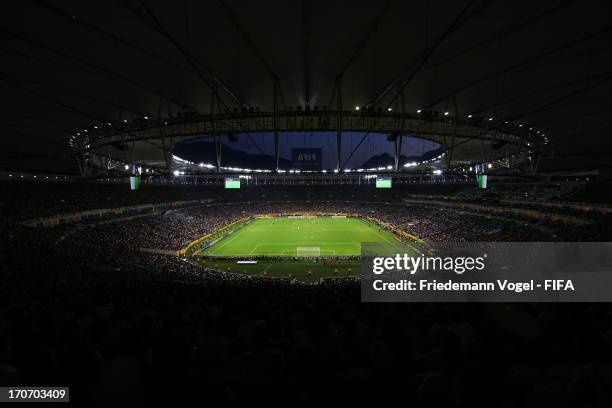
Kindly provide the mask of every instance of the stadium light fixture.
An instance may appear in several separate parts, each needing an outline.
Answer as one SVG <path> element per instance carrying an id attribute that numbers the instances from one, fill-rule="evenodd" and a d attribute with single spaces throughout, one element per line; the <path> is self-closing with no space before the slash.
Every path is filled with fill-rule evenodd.
<path id="1" fill-rule="evenodd" d="M 322 173 L 327 173 L 327 170 L 322 170 Z"/>
<path id="2" fill-rule="evenodd" d="M 339 171 L 340 170 L 336 169 L 335 168 L 334 173 L 338 173 Z"/>
<path id="3" fill-rule="evenodd" d="M 98 126 L 93 126 L 94 129 L 98 129 Z"/>
<path id="4" fill-rule="evenodd" d="M 449 114 L 448 110 L 447 112 L 446 110 L 444 113 L 444 116 L 448 116 Z"/>
<path id="5" fill-rule="evenodd" d="M 392 165 L 388 165 L 386 168 L 388 170 L 390 170 L 394 167 Z"/>
<path id="6" fill-rule="evenodd" d="M 129 165 L 126 164 L 124 167 L 125 170 L 128 170 L 129 169 Z"/>
<path id="7" fill-rule="evenodd" d="M 468 114 L 467 118 L 472 118 L 472 114 Z"/>
<path id="8" fill-rule="evenodd" d="M 491 163 L 488 163 L 487 167 L 490 169 L 493 167 Z"/>
<path id="9" fill-rule="evenodd" d="M 437 169 L 433 171 L 433 174 L 436 175 L 440 175 L 442 174 L 442 170 L 438 169 Z"/>
<path id="10" fill-rule="evenodd" d="M 393 108 L 389 107 L 388 106 L 387 111 L 391 112 L 393 110 L 391 109 Z"/>
<path id="11" fill-rule="evenodd" d="M 129 121 L 126 119 L 124 119 L 123 122 L 126 123 Z"/>
<path id="12" fill-rule="evenodd" d="M 358 111 L 360 110 L 360 107 L 359 106 L 355 106 L 355 110 Z"/>
<path id="13" fill-rule="evenodd" d="M 148 116 L 144 116 L 144 119 L 147 120 L 150 118 Z"/>
<path id="14" fill-rule="evenodd" d="M 419 114 L 423 111 L 421 109 L 417 109 L 417 114 Z"/>
<path id="15" fill-rule="evenodd" d="M 491 121 L 493 120 L 493 117 L 489 117 L 488 120 Z"/>

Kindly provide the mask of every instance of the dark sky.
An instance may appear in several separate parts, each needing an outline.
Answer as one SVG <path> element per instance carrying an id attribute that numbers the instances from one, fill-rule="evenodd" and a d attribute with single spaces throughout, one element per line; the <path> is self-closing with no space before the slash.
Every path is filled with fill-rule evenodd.
<path id="1" fill-rule="evenodd" d="M 386 154 L 393 156 L 393 144 L 386 139 L 386 135 L 376 134 L 368 134 L 363 142 L 359 145 L 365 134 L 360 132 L 343 132 L 342 154 L 341 158 L 345 168 L 354 169 L 362 164 L 375 155 Z M 322 148 L 322 154 L 323 168 L 332 169 L 336 166 L 336 132 L 286 132 L 280 134 L 281 142 L 281 158 L 291 159 L 291 148 Z M 253 133 L 252 137 L 257 146 L 245 135 L 239 136 L 237 142 L 224 141 L 227 146 L 253 154 L 261 153 L 258 147 L 270 156 L 274 156 L 274 142 L 273 133 Z M 438 144 L 427 140 L 405 136 L 402 145 L 402 154 L 406 156 L 420 156 L 429 151 L 439 148 Z"/>

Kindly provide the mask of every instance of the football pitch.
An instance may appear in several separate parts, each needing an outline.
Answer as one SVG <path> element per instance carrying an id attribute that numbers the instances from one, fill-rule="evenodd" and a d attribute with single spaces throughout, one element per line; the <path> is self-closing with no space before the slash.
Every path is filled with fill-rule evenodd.
<path id="1" fill-rule="evenodd" d="M 243 257 L 256 256 L 310 257 L 358 256 L 362 254 L 362 248 L 375 248 L 376 254 L 389 255 L 398 253 L 413 252 L 407 245 L 397 240 L 392 232 L 382 229 L 377 225 L 358 218 L 325 218 L 321 217 L 295 218 L 260 218 L 256 219 L 219 242 L 203 251 L 201 255 L 216 256 L 239 256 Z"/>

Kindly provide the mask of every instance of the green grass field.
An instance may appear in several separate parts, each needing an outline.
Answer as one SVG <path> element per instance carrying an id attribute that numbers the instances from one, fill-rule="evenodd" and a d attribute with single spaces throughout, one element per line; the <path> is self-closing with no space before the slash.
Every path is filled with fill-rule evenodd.
<path id="1" fill-rule="evenodd" d="M 218 256 L 241 256 L 245 257 L 262 255 L 291 257 L 298 256 L 357 256 L 362 254 L 362 244 L 366 243 L 376 247 L 377 251 L 381 254 L 403 253 L 408 250 L 407 246 L 396 239 L 393 233 L 381 229 L 377 226 L 357 218 L 261 218 L 253 221 L 211 247 L 202 252 L 203 255 Z"/>
<path id="2" fill-rule="evenodd" d="M 304 282 L 316 282 L 319 278 L 332 277 L 345 277 L 357 275 L 361 272 L 362 264 L 360 260 L 340 260 L 329 262 L 296 257 L 318 256 L 331 258 L 339 256 L 362 256 L 362 248 L 370 254 L 391 255 L 398 253 L 414 253 L 416 250 L 396 239 L 394 234 L 366 221 L 356 218 L 258 218 L 200 253 L 206 257 L 195 256 L 192 261 L 205 267 L 249 275 L 262 275 L 286 278 L 290 276 Z M 238 264 L 236 260 L 221 258 L 237 256 L 247 258 L 261 255 L 285 257 L 282 259 L 260 259 L 254 264 Z"/>

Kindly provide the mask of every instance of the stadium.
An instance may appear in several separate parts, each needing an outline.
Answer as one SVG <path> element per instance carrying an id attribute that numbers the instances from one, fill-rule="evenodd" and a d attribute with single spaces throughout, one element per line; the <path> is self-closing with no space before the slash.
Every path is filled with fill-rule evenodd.
<path id="1" fill-rule="evenodd" d="M 506 2 L 483 0 L 449 1 L 194 1 L 132 0 L 52 3 L 38 0 L 6 4 L 1 20 L 1 154 L 0 406 L 39 386 L 64 392 L 58 400 L 81 406 L 213 405 L 294 403 L 308 406 L 391 403 L 400 391 L 415 406 L 608 407 L 610 402 L 612 265 L 612 140 L 610 133 L 612 62 L 612 29 L 603 1 Z M 475 289 L 459 301 L 445 294 L 446 274 L 420 284 L 436 293 L 425 299 L 407 291 L 390 298 L 368 298 L 373 258 L 469 256 L 475 247 L 491 267 L 482 274 L 456 274 L 454 286 Z M 597 292 L 529 297 L 539 278 L 558 289 L 573 278 L 578 291 L 584 275 Z M 482 276 L 509 280 L 516 293 L 503 298 Z"/>

